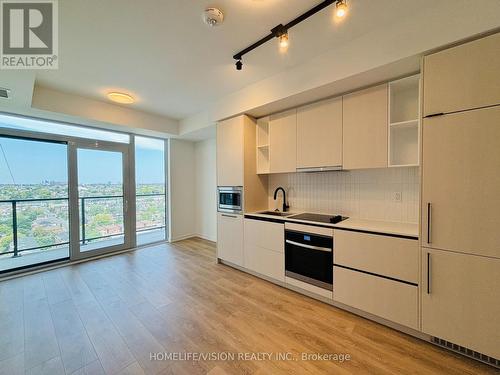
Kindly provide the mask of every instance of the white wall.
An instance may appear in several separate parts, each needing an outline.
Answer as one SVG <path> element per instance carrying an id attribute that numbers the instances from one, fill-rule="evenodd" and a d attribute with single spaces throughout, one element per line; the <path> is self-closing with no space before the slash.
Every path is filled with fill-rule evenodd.
<path id="1" fill-rule="evenodd" d="M 169 179 L 168 183 L 169 191 L 169 214 L 170 224 L 169 237 L 170 241 L 175 241 L 194 236 L 196 232 L 195 217 L 195 147 L 193 142 L 179 140 L 177 139 L 169 139 Z"/>
<path id="2" fill-rule="evenodd" d="M 212 138 L 195 143 L 194 149 L 195 157 L 195 225 L 196 235 L 202 238 L 212 241 L 217 241 L 216 215 L 216 140 Z"/>
<path id="3" fill-rule="evenodd" d="M 270 175 L 269 182 L 269 209 L 282 208 L 282 193 L 278 192 L 278 199 L 274 202 L 273 195 L 276 187 L 281 186 L 286 189 L 288 202 L 292 212 L 302 211 L 331 214 L 339 214 L 355 218 L 377 220 L 413 223 L 418 223 L 419 214 L 419 167 L 409 167 L 407 168 L 391 168 L 313 173 L 297 173 Z M 396 202 L 394 198 L 395 193 L 401 193 L 401 200 Z"/>

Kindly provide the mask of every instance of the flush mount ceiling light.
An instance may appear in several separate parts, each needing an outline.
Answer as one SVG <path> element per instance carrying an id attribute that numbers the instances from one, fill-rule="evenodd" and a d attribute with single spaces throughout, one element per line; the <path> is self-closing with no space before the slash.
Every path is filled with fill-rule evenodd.
<path id="1" fill-rule="evenodd" d="M 246 48 L 235 54 L 232 58 L 236 60 L 236 70 L 242 70 L 243 63 L 242 59 L 244 55 L 248 53 L 274 38 L 278 38 L 280 48 L 284 49 L 288 48 L 289 40 L 288 30 L 330 5 L 336 2 L 336 16 L 340 18 L 345 16 L 347 9 L 347 0 L 325 0 L 313 8 L 299 16 L 285 25 L 280 24 L 273 28 L 269 34 Z"/>
<path id="2" fill-rule="evenodd" d="M 135 102 L 135 100 L 131 95 L 123 93 L 117 92 L 111 92 L 107 94 L 107 97 L 111 100 L 117 103 L 124 104 L 131 104 Z"/>

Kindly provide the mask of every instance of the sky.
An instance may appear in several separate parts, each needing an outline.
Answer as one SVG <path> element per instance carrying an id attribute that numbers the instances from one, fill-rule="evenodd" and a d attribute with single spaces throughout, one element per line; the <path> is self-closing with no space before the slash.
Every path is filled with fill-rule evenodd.
<path id="1" fill-rule="evenodd" d="M 8 167 L 9 166 L 16 184 L 37 184 L 43 181 L 51 181 L 67 183 L 67 146 L 63 144 L 25 140 L 2 137 L 0 135 L 0 184 L 12 184 L 13 180 Z M 96 150 L 80 150 L 78 151 L 79 171 L 79 183 L 87 184 L 106 183 L 122 183 L 121 168 L 121 153 Z M 140 184 L 151 183 L 164 183 L 164 170 L 163 141 L 140 137 L 136 137 L 136 183 Z"/>

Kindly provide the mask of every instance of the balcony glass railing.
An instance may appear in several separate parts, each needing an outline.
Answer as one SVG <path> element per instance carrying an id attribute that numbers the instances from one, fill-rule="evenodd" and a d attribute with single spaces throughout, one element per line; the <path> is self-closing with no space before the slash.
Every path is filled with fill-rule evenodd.
<path id="1" fill-rule="evenodd" d="M 69 231 L 68 198 L 36 198 L 34 199 L 18 199 L 0 200 L 0 255 L 11 254 L 15 257 L 24 252 L 58 248 L 69 245 Z M 110 196 L 92 196 L 79 198 L 80 231 L 80 244 L 85 244 L 105 239 L 124 235 L 123 196 L 112 195 Z M 138 194 L 136 199 L 137 225 L 137 233 L 165 229 L 166 225 L 165 205 L 166 197 L 165 193 Z"/>

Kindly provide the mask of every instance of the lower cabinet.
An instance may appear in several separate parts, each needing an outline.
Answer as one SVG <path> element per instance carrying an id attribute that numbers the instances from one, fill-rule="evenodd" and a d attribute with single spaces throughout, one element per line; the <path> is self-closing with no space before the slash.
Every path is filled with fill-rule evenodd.
<path id="1" fill-rule="evenodd" d="M 232 263 L 239 266 L 243 266 L 244 261 L 243 252 L 243 216 L 239 215 L 219 212 L 217 215 L 217 231 L 218 235 L 217 242 L 217 257 L 222 260 Z"/>
<path id="2" fill-rule="evenodd" d="M 333 300 L 388 320 L 418 330 L 418 287 L 416 286 L 344 268 L 338 266 L 334 266 L 334 287 Z"/>
<path id="3" fill-rule="evenodd" d="M 491 258 L 426 248 L 422 248 L 422 289 L 421 293 L 422 313 L 422 332 L 495 358 L 500 358 L 500 259 Z"/>
<path id="4" fill-rule="evenodd" d="M 419 252 L 418 240 L 377 234 L 372 234 L 335 229 L 334 234 L 334 285 L 333 300 L 399 324 L 418 330 L 419 326 L 418 314 Z"/>
<path id="5" fill-rule="evenodd" d="M 285 273 L 284 268 L 284 224 L 250 219 L 244 219 L 244 267 L 267 277 L 284 282 Z"/>

